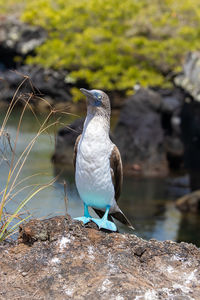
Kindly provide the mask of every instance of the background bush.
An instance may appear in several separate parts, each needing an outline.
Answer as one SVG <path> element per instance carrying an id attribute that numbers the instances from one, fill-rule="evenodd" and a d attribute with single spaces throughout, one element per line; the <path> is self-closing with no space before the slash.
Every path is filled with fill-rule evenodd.
<path id="1" fill-rule="evenodd" d="M 136 82 L 140 82 L 144 86 L 168 85 L 172 73 L 179 71 L 184 56 L 187 51 L 200 49 L 200 0 L 184 0 L 180 1 L 168 0 L 63 0 L 21 0 L 25 5 L 22 14 L 22 20 L 45 28 L 48 32 L 48 38 L 44 44 L 37 49 L 37 55 L 28 58 L 27 62 L 57 69 L 63 68 L 69 71 L 65 80 L 73 82 L 84 80 L 90 87 L 102 89 L 122 91 L 128 93 Z M 20 2 L 16 0 L 12 2 Z"/>

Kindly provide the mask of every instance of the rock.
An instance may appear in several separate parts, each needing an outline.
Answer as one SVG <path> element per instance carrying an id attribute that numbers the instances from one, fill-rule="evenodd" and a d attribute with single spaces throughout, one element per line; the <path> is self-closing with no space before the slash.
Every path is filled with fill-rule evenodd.
<path id="1" fill-rule="evenodd" d="M 197 190 L 197 191 L 190 193 L 176 200 L 176 207 L 180 209 L 181 211 L 186 212 L 198 213 L 200 210 L 200 190 Z"/>
<path id="2" fill-rule="evenodd" d="M 183 105 L 185 97 L 185 93 L 179 88 L 167 89 L 156 88 L 158 89 L 153 89 L 162 97 L 161 108 L 161 112 L 167 114 L 172 115 L 176 112 L 180 112 L 181 106 Z"/>
<path id="3" fill-rule="evenodd" d="M 199 89 L 200 83 L 200 52 L 195 51 L 197 52 L 189 52 L 187 56 L 186 57 L 183 67 L 183 72 L 175 77 L 174 81 L 176 85 L 182 88 L 193 97 L 196 101 L 200 101 L 200 87 Z"/>
<path id="4" fill-rule="evenodd" d="M 165 136 L 164 144 L 167 155 L 167 157 L 170 169 L 173 170 L 178 170 L 183 169 L 183 165 L 184 147 L 182 141 L 180 140 L 180 136 L 177 136 L 174 134 L 170 136 Z"/>
<path id="5" fill-rule="evenodd" d="M 29 54 L 31 54 L 35 49 L 37 47 L 42 44 L 45 40 L 47 36 L 47 32 L 43 28 L 29 25 L 20 21 L 12 15 L 12 16 L 4 18 L 1 17 L 0 34 L 0 58 L 1 68 L 9 68 L 14 67 L 15 63 L 14 62 L 15 57 L 18 56 L 22 58 L 22 60 Z"/>
<path id="6" fill-rule="evenodd" d="M 1 89 L 0 101 L 3 101 L 9 103 L 17 89 L 22 82 L 25 75 L 31 80 L 27 79 L 20 89 L 18 94 L 22 95 L 22 99 L 28 99 L 30 94 L 33 93 L 32 102 L 36 107 L 40 107 L 41 105 L 46 106 L 49 108 L 49 104 L 52 104 L 54 106 L 60 102 L 69 103 L 72 99 L 69 93 L 70 86 L 65 82 L 65 78 L 66 72 L 62 71 L 46 70 L 40 67 L 36 66 L 27 65 L 20 67 L 15 71 L 6 70 L 0 73 L 1 80 L 0 81 L 0 91 Z M 46 99 L 46 102 L 41 100 L 41 98 Z M 23 103 L 23 101 L 20 102 Z"/>
<path id="7" fill-rule="evenodd" d="M 54 165 L 61 165 L 62 167 L 66 165 L 72 165 L 73 152 L 75 143 L 77 138 L 82 132 L 84 122 L 84 118 L 80 119 L 78 119 L 68 126 L 60 129 L 57 134 L 56 138 L 55 151 L 52 157 L 52 161 Z"/>
<path id="8" fill-rule="evenodd" d="M 200 189 L 200 158 L 199 154 L 200 148 L 200 87 L 200 52 L 190 52 L 187 56 L 185 62 L 183 66 L 183 72 L 175 77 L 175 84 L 185 90 L 188 94 L 182 107 L 180 116 L 181 120 L 181 134 L 182 140 L 184 147 L 184 160 L 185 166 L 189 173 L 190 177 L 190 186 L 193 191 Z"/>
<path id="9" fill-rule="evenodd" d="M 125 169 L 128 169 L 132 173 L 138 173 L 145 176 L 166 175 L 168 172 L 168 168 L 165 150 L 164 147 L 164 136 L 161 124 L 161 116 L 160 112 L 162 101 L 162 99 L 159 94 L 151 90 L 140 88 L 133 96 L 128 99 L 120 113 L 120 117 L 114 132 L 114 139 L 121 153 Z M 138 166 L 136 171 L 134 167 L 133 169 L 134 164 Z"/>
<path id="10" fill-rule="evenodd" d="M 199 281 L 200 277 L 200 250 L 192 244 L 182 243 L 178 244 L 170 241 L 160 242 L 155 240 L 145 241 L 131 234 L 107 233 L 84 226 L 79 222 L 73 220 L 69 217 L 58 216 L 47 220 L 32 220 L 27 224 L 20 226 L 20 237 L 19 242 L 12 245 L 0 245 L 0 299 L 7 299 L 87 299 L 143 299 L 200 299 Z"/>
<path id="11" fill-rule="evenodd" d="M 35 49 L 45 41 L 47 34 L 45 30 L 39 27 L 26 24 L 19 21 L 13 17 L 2 18 L 0 28 L 0 91 L 1 89 L 0 100 L 1 104 L 10 102 L 17 89 L 22 82 L 25 76 L 29 77 L 20 89 L 18 95 L 20 94 L 21 100 L 17 103 L 22 103 L 29 98 L 30 93 L 34 94 L 31 103 L 33 103 L 37 109 L 43 110 L 44 109 L 49 108 L 49 104 L 55 106 L 62 102 L 63 102 L 66 107 L 66 103 L 71 103 L 72 98 L 69 91 L 71 87 L 71 84 L 66 82 L 67 70 L 61 70 L 58 71 L 50 69 L 44 69 L 38 66 L 29 65 L 25 65 L 26 61 L 25 60 L 28 55 L 33 55 Z M 18 62 L 16 64 L 16 57 L 18 58 Z M 46 100 L 42 102 L 41 97 Z"/>
<path id="12" fill-rule="evenodd" d="M 180 116 L 180 112 L 184 102 L 185 96 L 184 92 L 178 88 L 172 89 L 157 89 L 157 92 L 162 96 L 161 113 L 162 127 L 164 131 L 164 145 L 167 156 L 167 159 L 169 164 L 170 170 L 178 170 L 183 169 L 183 161 L 184 149 L 183 144 L 181 138 L 181 130 L 180 126 L 181 122 Z"/>

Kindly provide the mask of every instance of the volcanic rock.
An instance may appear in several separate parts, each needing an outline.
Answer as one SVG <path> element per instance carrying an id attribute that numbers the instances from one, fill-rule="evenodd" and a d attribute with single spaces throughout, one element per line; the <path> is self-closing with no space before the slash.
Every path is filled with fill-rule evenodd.
<path id="1" fill-rule="evenodd" d="M 171 241 L 159 242 L 155 240 L 145 241 L 132 234 L 108 233 L 97 230 L 95 225 L 83 226 L 79 221 L 74 221 L 68 216 L 62 216 L 44 220 L 31 220 L 28 224 L 20 226 L 20 234 L 19 241 L 13 245 L 1 244 L 0 249 L 0 299 L 90 299 L 164 299 L 200 299 L 200 250 L 191 244 L 183 243 L 179 244 Z"/>
<path id="2" fill-rule="evenodd" d="M 147 176 L 164 175 L 168 174 L 168 168 L 165 150 L 164 147 L 164 133 L 162 128 L 160 111 L 161 107 L 162 99 L 159 94 L 151 90 L 140 88 L 133 96 L 128 99 L 120 113 L 120 117 L 114 132 L 114 137 L 117 145 L 121 153 L 124 167 L 129 169 L 131 173 L 138 172 L 143 175 Z M 135 165 L 139 166 L 135 172 Z"/>

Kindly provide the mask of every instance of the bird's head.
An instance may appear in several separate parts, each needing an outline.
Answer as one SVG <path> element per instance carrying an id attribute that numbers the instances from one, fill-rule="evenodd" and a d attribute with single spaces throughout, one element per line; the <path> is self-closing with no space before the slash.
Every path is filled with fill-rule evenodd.
<path id="1" fill-rule="evenodd" d="M 83 88 L 80 89 L 80 90 L 87 98 L 87 103 L 89 111 L 94 113 L 105 114 L 105 113 L 110 115 L 110 101 L 108 95 L 104 92 L 100 90 L 87 90 Z"/>

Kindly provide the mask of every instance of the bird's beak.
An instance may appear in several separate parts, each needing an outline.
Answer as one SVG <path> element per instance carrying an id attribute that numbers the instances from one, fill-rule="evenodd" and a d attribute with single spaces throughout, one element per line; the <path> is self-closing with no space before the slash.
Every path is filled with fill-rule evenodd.
<path id="1" fill-rule="evenodd" d="M 82 88 L 79 90 L 86 96 L 90 98 L 93 98 L 94 97 L 92 93 L 90 93 L 92 92 L 86 89 Z"/>

